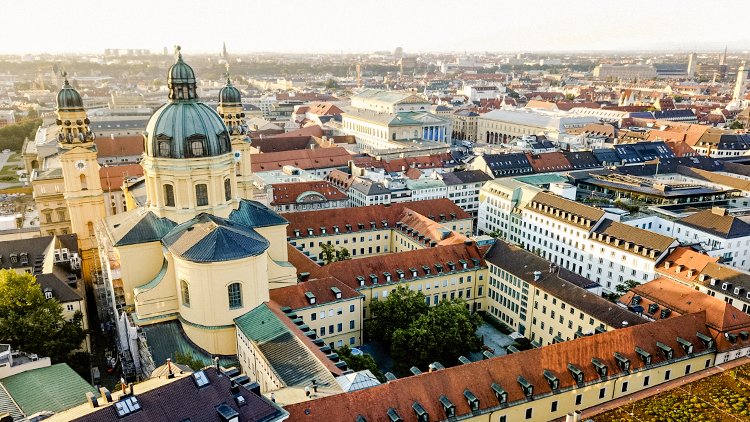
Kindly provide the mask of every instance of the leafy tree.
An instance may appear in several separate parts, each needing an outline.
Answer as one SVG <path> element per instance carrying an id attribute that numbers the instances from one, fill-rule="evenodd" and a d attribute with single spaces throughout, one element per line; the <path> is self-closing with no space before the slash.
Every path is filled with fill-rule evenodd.
<path id="1" fill-rule="evenodd" d="M 174 362 L 180 364 L 186 365 L 192 369 L 192 370 L 197 371 L 207 366 L 202 360 L 197 358 L 190 352 L 186 353 L 179 352 L 175 352 L 174 358 Z"/>
<path id="2" fill-rule="evenodd" d="M 399 286 L 391 292 L 386 300 L 376 301 L 371 301 L 371 314 L 374 317 L 367 321 L 367 325 L 364 329 L 375 339 L 381 341 L 385 346 L 390 346 L 395 332 L 400 329 L 405 329 L 409 327 L 411 323 L 428 313 L 429 307 L 426 303 L 423 294 L 417 291 L 411 290 L 403 286 Z"/>
<path id="3" fill-rule="evenodd" d="M 743 126 L 741 122 L 736 120 L 732 122 L 732 123 L 729 127 L 729 129 L 743 129 Z"/>
<path id="4" fill-rule="evenodd" d="M 368 354 L 363 354 L 358 356 L 352 355 L 352 351 L 346 344 L 340 348 L 336 349 L 336 352 L 342 360 L 344 360 L 349 368 L 354 371 L 369 370 L 380 382 L 385 382 L 385 377 L 378 367 L 373 357 Z"/>
<path id="5" fill-rule="evenodd" d="M 55 299 L 46 299 L 34 276 L 27 274 L 19 274 L 11 270 L 0 270 L 0 343 L 11 344 L 15 349 L 50 357 L 53 362 L 65 362 L 73 350 L 78 349 L 85 338 L 85 333 L 82 327 L 83 315 L 77 311 L 70 322 L 63 317 L 61 304 Z"/>
<path id="6" fill-rule="evenodd" d="M 621 295 L 623 295 L 633 288 L 638 286 L 641 284 L 640 283 L 634 280 L 630 279 L 622 283 L 617 285 L 614 289 Z"/>
<path id="7" fill-rule="evenodd" d="M 321 246 L 321 256 L 323 260 L 326 265 L 336 261 L 336 252 L 335 248 L 332 244 L 328 243 L 323 243 Z"/>
<path id="8" fill-rule="evenodd" d="M 470 351 L 477 351 L 481 345 L 481 341 L 476 335 L 476 331 L 482 321 L 479 315 L 470 313 L 462 299 L 441 302 L 417 319 L 406 329 L 401 328 L 394 331 L 391 352 L 395 362 L 404 368 L 412 366 L 417 366 L 423 368 L 435 361 L 445 364 L 452 364 L 457 361 L 458 357 Z"/>
<path id="9" fill-rule="evenodd" d="M 341 247 L 340 249 L 336 251 L 336 261 L 342 261 L 351 259 L 351 255 L 348 249 L 344 247 Z"/>
<path id="10" fill-rule="evenodd" d="M 38 128 L 42 124 L 42 119 L 31 119 L 16 124 L 10 125 L 0 128 L 0 150 L 7 148 L 17 152 L 21 150 L 23 143 L 26 138 L 33 139 Z"/>
<path id="11" fill-rule="evenodd" d="M 325 88 L 330 89 L 337 89 L 339 86 L 336 80 L 332 78 L 329 78 L 326 82 L 325 84 Z"/>

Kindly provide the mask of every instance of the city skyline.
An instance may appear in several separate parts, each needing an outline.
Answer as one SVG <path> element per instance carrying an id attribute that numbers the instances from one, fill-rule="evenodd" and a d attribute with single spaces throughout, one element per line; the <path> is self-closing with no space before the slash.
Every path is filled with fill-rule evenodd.
<path id="1" fill-rule="evenodd" d="M 0 47 L 0 54 L 45 53 L 100 53 L 106 48 L 129 49 L 147 49 L 156 53 L 180 43 L 191 54 L 214 53 L 226 42 L 230 53 L 239 54 L 261 52 L 297 53 L 360 53 L 385 50 L 390 51 L 399 46 L 406 52 L 518 52 L 643 51 L 708 52 L 721 51 L 726 46 L 732 51 L 743 53 L 750 49 L 750 37 L 732 29 L 742 27 L 743 9 L 750 11 L 746 3 L 738 1 L 724 2 L 725 9 L 740 12 L 725 15 L 720 25 L 696 25 L 685 31 L 684 23 L 701 18 L 698 2 L 667 1 L 655 3 L 637 1 L 626 4 L 614 4 L 583 0 L 565 4 L 537 1 L 510 4 L 483 2 L 473 4 L 474 8 L 446 23 L 444 12 L 456 6 L 446 1 L 396 3 L 392 1 L 378 2 L 359 2 L 360 10 L 352 10 L 352 4 L 339 0 L 328 2 L 325 8 L 310 8 L 300 2 L 273 4 L 269 2 L 229 2 L 213 13 L 206 5 L 194 0 L 183 2 L 177 10 L 172 3 L 148 3 L 144 1 L 110 4 L 106 10 L 92 0 L 77 0 L 64 6 L 74 9 L 80 30 L 59 31 L 61 9 L 32 3 L 17 3 L 6 9 L 7 23 L 0 30 L 0 35 L 7 40 L 26 32 L 22 41 Z M 590 22 L 598 24 L 609 16 L 613 16 L 612 25 L 595 29 Z M 205 22 L 196 21 L 197 15 L 206 18 Z M 293 37 L 291 31 L 283 31 L 284 27 L 295 29 Z M 29 33 L 30 22 L 35 30 Z M 173 18 L 165 22 L 165 16 Z"/>

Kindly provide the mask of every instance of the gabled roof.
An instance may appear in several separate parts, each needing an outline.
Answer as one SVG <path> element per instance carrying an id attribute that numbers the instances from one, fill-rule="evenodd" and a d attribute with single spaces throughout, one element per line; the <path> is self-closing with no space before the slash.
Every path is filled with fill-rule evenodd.
<path id="1" fill-rule="evenodd" d="M 266 239 L 251 228 L 207 213 L 203 213 L 173 228 L 161 241 L 174 255 L 186 260 L 194 262 L 219 262 L 240 259 L 259 255 L 269 248 L 269 243 Z"/>
<path id="2" fill-rule="evenodd" d="M 582 169 L 600 167 L 601 165 L 596 156 L 590 151 L 563 151 L 563 154 L 570 164 L 574 170 Z"/>
<path id="3" fill-rule="evenodd" d="M 658 234 L 657 233 L 611 220 L 606 219 L 593 231 L 597 234 L 603 235 L 603 239 L 599 239 L 593 235 L 591 239 L 603 243 L 609 244 L 624 250 L 628 250 L 625 243 L 630 243 L 633 245 L 639 245 L 650 250 L 656 250 L 657 256 L 666 250 L 675 242 L 674 238 Z M 617 246 L 614 242 L 616 239 L 620 241 Z M 607 241 L 608 235 L 611 238 L 611 242 Z"/>
<path id="4" fill-rule="evenodd" d="M 445 414 L 439 398 L 443 395 L 454 404 L 458 417 L 474 415 L 463 393 L 467 389 L 478 399 L 481 413 L 488 413 L 499 404 L 492 387 L 495 382 L 508 393 L 507 402 L 513 405 L 527 402 L 517 380 L 520 375 L 534 386 L 534 397 L 544 396 L 553 393 L 543 374 L 547 369 L 559 378 L 559 389 L 564 391 L 577 385 L 567 368 L 570 363 L 583 371 L 584 383 L 591 383 L 600 379 L 590 359 L 597 358 L 608 367 L 608 377 L 622 374 L 613 355 L 617 351 L 630 359 L 631 371 L 645 366 L 634 351 L 637 346 L 652 354 L 652 365 L 666 361 L 655 344 L 658 340 L 673 349 L 675 359 L 686 356 L 676 337 L 692 342 L 695 354 L 705 352 L 702 342 L 696 337 L 696 332 L 707 332 L 704 312 L 607 332 L 538 348 L 403 378 L 373 387 L 344 394 L 330 396 L 286 406 L 286 410 L 290 412 L 290 421 L 352 421 L 358 414 L 368 421 L 387 420 L 386 412 L 391 407 L 406 421 L 416 421 L 412 404 L 418 401 L 428 414 L 440 420 Z"/>
<path id="5" fill-rule="evenodd" d="M 33 267 L 35 263 L 39 258 L 43 258 L 53 243 L 54 236 L 44 236 L 40 237 L 4 241 L 0 242 L 0 268 L 6 268 Z M 20 255 L 26 253 L 27 261 L 23 263 Z M 10 255 L 15 255 L 16 260 L 14 263 Z"/>
<path id="6" fill-rule="evenodd" d="M 143 136 L 139 135 L 137 136 L 124 136 L 112 138 L 110 137 L 101 137 L 94 140 L 96 146 L 98 158 L 111 157 L 138 156 L 144 152 L 144 143 Z"/>
<path id="7" fill-rule="evenodd" d="M 566 199 L 551 193 L 544 192 L 540 192 L 524 207 L 535 212 L 542 213 L 548 216 L 565 222 L 569 224 L 576 225 L 583 228 L 593 228 L 594 224 L 600 220 L 605 214 L 603 210 Z M 577 222 L 572 219 L 568 219 L 559 212 L 556 216 L 556 211 L 567 212 L 573 217 L 576 216 L 580 217 Z M 585 220 L 591 221 L 590 225 L 586 225 Z"/>
<path id="8" fill-rule="evenodd" d="M 100 183 L 103 191 L 106 193 L 112 191 L 120 191 L 125 179 L 136 178 L 143 176 L 143 169 L 140 164 L 125 164 L 123 165 L 117 165 L 100 167 L 99 172 Z"/>
<path id="9" fill-rule="evenodd" d="M 681 315 L 692 314 L 706 311 L 706 325 L 722 333 L 744 329 L 750 329 L 750 315 L 724 301 L 677 282 L 662 277 L 632 288 L 629 292 L 620 299 L 621 303 L 631 306 L 633 297 L 637 295 L 641 297 L 641 306 L 648 312 L 648 304 L 655 303 Z M 655 319 L 660 319 L 660 314 L 650 315 Z"/>
<path id="10" fill-rule="evenodd" d="M 719 258 L 700 253 L 689 247 L 683 246 L 677 246 L 670 254 L 665 257 L 659 265 L 655 268 L 657 272 L 667 277 L 684 281 L 692 282 L 697 278 L 699 273 L 710 263 L 717 262 Z M 687 274 L 692 270 L 692 275 Z"/>
<path id="11" fill-rule="evenodd" d="M 228 220 L 232 222 L 238 223 L 250 228 L 255 228 L 288 224 L 287 220 L 274 211 L 257 201 L 242 199 L 240 202 L 239 207 L 230 213 Z"/>
<path id="12" fill-rule="evenodd" d="M 91 392 L 98 396 L 98 392 L 65 363 L 62 363 L 27 371 L 5 378 L 0 381 L 10 395 L 24 413 L 28 415 L 43 411 L 59 412 L 77 406 L 86 402 L 86 392 Z"/>
<path id="13" fill-rule="evenodd" d="M 50 273 L 48 274 L 39 274 L 35 276 L 38 283 L 43 291 L 48 289 L 52 292 L 53 298 L 57 299 L 60 303 L 75 302 L 83 300 L 80 294 L 68 286 L 66 282 L 58 278 L 55 274 Z"/>
<path id="14" fill-rule="evenodd" d="M 466 171 L 447 172 L 439 175 L 447 186 L 458 185 L 472 183 L 483 183 L 494 179 L 481 170 L 468 170 Z"/>
<path id="15" fill-rule="evenodd" d="M 381 384 L 376 377 L 368 370 L 361 370 L 363 371 L 354 372 L 337 377 L 336 378 L 337 382 L 345 392 L 355 391 L 379 385 Z"/>
<path id="16" fill-rule="evenodd" d="M 253 172 L 259 172 L 282 169 L 286 165 L 291 165 L 303 169 L 319 169 L 326 168 L 345 167 L 352 158 L 352 157 L 344 147 L 332 147 L 328 148 L 321 148 L 253 154 L 251 159 Z"/>
<path id="17" fill-rule="evenodd" d="M 304 181 L 300 182 L 282 183 L 272 185 L 273 197 L 271 203 L 273 205 L 292 204 L 312 202 L 337 201 L 347 200 L 348 196 L 339 190 L 329 182 L 325 181 Z"/>
<path id="18" fill-rule="evenodd" d="M 326 277 L 303 282 L 293 285 L 269 290 L 271 300 L 283 307 L 288 307 L 296 310 L 313 306 L 318 306 L 343 300 L 347 300 L 361 297 L 362 295 L 344 283 L 333 277 Z M 307 291 L 311 293 L 315 296 L 316 300 L 315 304 L 311 305 L 306 295 Z M 336 288 L 341 293 L 341 297 L 337 299 L 335 294 L 332 288 Z"/>
<path id="19" fill-rule="evenodd" d="M 526 156 L 531 166 L 536 173 L 545 172 L 555 172 L 569 170 L 573 168 L 569 161 L 567 159 L 565 155 L 560 152 L 552 152 L 548 153 L 536 154 L 526 153 Z"/>
<path id="20" fill-rule="evenodd" d="M 288 318 L 273 311 L 267 303 L 262 303 L 252 310 L 234 320 L 237 329 L 241 331 L 243 335 L 253 342 L 263 355 L 270 366 L 286 386 L 296 386 L 309 385 L 313 379 L 324 385 L 336 384 L 330 371 L 324 363 L 326 357 L 321 358 L 312 350 L 317 350 L 316 346 L 309 347 L 292 330 L 299 331 L 298 327 L 292 328 L 283 319 Z"/>
<path id="21" fill-rule="evenodd" d="M 750 236 L 750 224 L 726 213 L 726 210 L 715 208 L 714 209 L 701 211 L 678 220 L 677 223 L 692 227 L 716 236 L 728 239 Z"/>

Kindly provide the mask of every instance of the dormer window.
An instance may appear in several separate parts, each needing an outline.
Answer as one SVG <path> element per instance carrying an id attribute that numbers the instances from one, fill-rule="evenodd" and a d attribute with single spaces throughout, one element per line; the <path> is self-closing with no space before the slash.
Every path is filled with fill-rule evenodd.
<path id="1" fill-rule="evenodd" d="M 714 341 L 711 337 L 700 332 L 696 332 L 696 336 L 703 344 L 706 349 L 710 349 L 714 348 Z"/>
<path id="2" fill-rule="evenodd" d="M 405 275 L 404 271 L 397 269 L 396 272 L 398 276 L 399 280 L 404 279 Z"/>
<path id="3" fill-rule="evenodd" d="M 543 374 L 549 385 L 552 390 L 557 390 L 559 387 L 559 380 L 551 371 L 544 369 Z"/>
<path id="4" fill-rule="evenodd" d="M 615 351 L 614 356 L 617 362 L 618 367 L 623 371 L 628 371 L 630 368 L 630 363 L 629 359 L 620 353 Z"/>
<path id="5" fill-rule="evenodd" d="M 412 409 L 413 409 L 417 417 L 418 422 L 428 422 L 429 420 L 429 416 L 427 412 L 424 408 L 419 402 L 415 401 L 412 405 Z"/>
<path id="6" fill-rule="evenodd" d="M 582 384 L 584 381 L 584 374 L 582 370 L 574 365 L 569 363 L 567 367 L 571 374 L 574 380 L 577 384 Z"/>
<path id="7" fill-rule="evenodd" d="M 603 378 L 607 376 L 608 374 L 608 369 L 607 365 L 598 359 L 592 357 L 591 361 L 596 370 L 598 375 Z"/>
<path id="8" fill-rule="evenodd" d="M 365 284 L 365 277 L 361 276 L 357 276 L 356 278 L 359 283 L 360 286 L 364 286 Z"/>
<path id="9" fill-rule="evenodd" d="M 44 296 L 46 300 L 50 300 L 53 298 L 53 294 L 51 289 L 47 288 L 44 291 Z"/>
<path id="10" fill-rule="evenodd" d="M 455 405 L 444 395 L 439 396 L 439 400 L 443 408 L 447 418 L 450 418 L 455 417 Z"/>
<path id="11" fill-rule="evenodd" d="M 423 265 L 422 268 L 425 274 L 425 275 L 429 275 L 431 272 L 431 270 L 429 266 L 425 265 Z"/>
<path id="12" fill-rule="evenodd" d="M 386 282 L 391 282 L 391 274 L 389 272 L 385 272 L 383 273 Z"/>
<path id="13" fill-rule="evenodd" d="M 435 264 L 435 267 L 438 274 L 442 273 L 443 271 L 443 267 L 442 265 L 438 263 L 439 264 Z"/>
<path id="14" fill-rule="evenodd" d="M 294 231 L 294 235 L 295 237 L 299 237 L 300 235 L 300 231 L 299 229 L 295 229 Z"/>
<path id="15" fill-rule="evenodd" d="M 322 227 L 320 228 L 321 234 L 326 234 L 326 229 L 325 227 Z"/>
<path id="16" fill-rule="evenodd" d="M 499 384 L 495 383 L 494 382 L 491 386 L 491 387 L 500 405 L 501 404 L 506 404 L 507 402 L 508 394 Z"/>
<path id="17" fill-rule="evenodd" d="M 464 391 L 464 395 L 467 400 L 469 406 L 472 411 L 474 411 L 479 410 L 479 406 L 480 404 L 479 400 L 470 390 L 466 389 Z"/>
<path id="18" fill-rule="evenodd" d="M 411 269 L 410 267 L 411 274 L 412 272 L 412 277 L 417 277 L 417 269 L 412 267 Z"/>
<path id="19" fill-rule="evenodd" d="M 467 265 L 468 265 L 467 261 L 462 259 L 462 260 L 459 261 L 463 269 L 467 269 Z"/>
<path id="20" fill-rule="evenodd" d="M 531 398 L 533 395 L 533 385 L 526 380 L 523 376 L 518 376 L 517 381 L 521 387 L 524 395 L 527 398 Z"/>
<path id="21" fill-rule="evenodd" d="M 680 346 L 684 351 L 687 354 L 692 354 L 693 352 L 693 344 L 690 342 L 682 338 L 678 337 L 677 336 L 677 341 Z"/>
<path id="22" fill-rule="evenodd" d="M 345 227 L 347 231 L 351 231 L 352 229 L 352 228 L 351 224 L 346 224 Z"/>
<path id="23" fill-rule="evenodd" d="M 309 236 L 312 236 L 313 234 L 313 230 L 312 228 L 308 228 L 307 231 Z"/>
<path id="24" fill-rule="evenodd" d="M 362 223 L 358 223 L 358 226 L 359 230 L 363 230 L 364 228 L 364 224 Z"/>
<path id="25" fill-rule="evenodd" d="M 336 287 L 331 287 L 331 291 L 334 293 L 335 299 L 341 299 L 342 297 L 342 293 L 340 289 Z"/>
<path id="26" fill-rule="evenodd" d="M 650 303 L 648 307 L 648 313 L 652 315 L 656 313 L 656 312 L 659 308 L 658 304 L 654 303 Z"/>
<path id="27" fill-rule="evenodd" d="M 390 407 L 387 411 L 387 415 L 389 419 L 390 422 L 403 422 L 403 420 L 400 416 L 396 411 L 395 409 L 391 408 Z"/>
<path id="28" fill-rule="evenodd" d="M 158 144 L 158 155 L 161 157 L 168 157 L 170 156 L 171 148 L 171 144 L 169 141 L 165 140 L 163 141 L 159 141 Z"/>
<path id="29" fill-rule="evenodd" d="M 664 356 L 668 360 L 673 358 L 673 349 L 669 346 L 661 342 L 656 341 L 656 344 L 660 351 Z"/>
<path id="30" fill-rule="evenodd" d="M 334 232 L 335 233 L 339 233 L 339 226 L 333 226 Z"/>
<path id="31" fill-rule="evenodd" d="M 645 365 L 650 365 L 652 361 L 652 357 L 650 353 L 646 351 L 641 348 L 636 346 L 635 351 L 636 353 Z"/>
<path id="32" fill-rule="evenodd" d="M 306 293 L 305 291 L 305 295 L 311 305 L 316 303 L 316 296 L 311 292 L 307 291 Z"/>
<path id="33" fill-rule="evenodd" d="M 18 262 L 18 258 L 17 254 L 10 254 L 10 259 L 11 263 L 15 263 L 14 264 Z"/>
<path id="34" fill-rule="evenodd" d="M 451 271 L 455 271 L 455 263 L 453 262 L 448 262 L 447 264 L 450 270 Z"/>
<path id="35" fill-rule="evenodd" d="M 375 229 L 376 227 L 376 223 L 373 221 L 371 221 L 370 224 L 372 229 Z"/>
<path id="36" fill-rule="evenodd" d="M 377 284 L 378 282 L 378 278 L 376 274 L 370 274 L 369 276 L 372 283 L 373 284 Z"/>

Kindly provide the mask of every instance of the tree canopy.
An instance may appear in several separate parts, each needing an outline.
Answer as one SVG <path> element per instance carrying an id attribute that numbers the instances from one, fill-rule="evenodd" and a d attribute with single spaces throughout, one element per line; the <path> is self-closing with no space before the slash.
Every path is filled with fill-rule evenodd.
<path id="1" fill-rule="evenodd" d="M 77 311 L 71 322 L 65 319 L 62 312 L 62 307 L 56 299 L 46 299 L 39 285 L 31 274 L 19 274 L 12 270 L 0 270 L 0 343 L 8 343 L 15 349 L 44 356 L 49 356 L 53 362 L 64 362 L 74 350 L 78 349 L 85 338 L 83 327 L 83 315 Z"/>
<path id="2" fill-rule="evenodd" d="M 323 243 L 321 246 L 321 257 L 326 265 L 336 261 L 341 261 L 351 259 L 350 253 L 348 249 L 344 247 L 337 249 L 332 244 L 328 243 Z"/>
<path id="3" fill-rule="evenodd" d="M 403 286 L 399 286 L 391 292 L 387 299 L 384 300 L 372 301 L 370 305 L 372 318 L 368 322 L 366 330 L 373 338 L 381 342 L 388 348 L 391 344 L 393 336 L 396 330 L 408 328 L 413 321 L 428 313 L 429 307 L 426 303 L 423 295 L 419 292 L 408 289 Z"/>
<path id="4" fill-rule="evenodd" d="M 424 368 L 431 363 L 437 361 L 446 366 L 455 364 L 459 356 L 478 350 L 482 342 L 476 335 L 477 328 L 482 324 L 481 318 L 476 314 L 471 313 L 462 299 L 443 301 L 431 308 L 426 304 L 424 295 L 420 292 L 411 290 L 401 286 L 392 291 L 385 300 L 371 302 L 372 314 L 373 318 L 367 321 L 366 332 L 389 348 L 396 366 L 402 373 L 412 366 Z"/>
<path id="5" fill-rule="evenodd" d="M 346 362 L 349 369 L 356 371 L 369 370 L 380 382 L 385 382 L 385 377 L 378 367 L 373 357 L 368 354 L 354 355 L 353 356 L 352 351 L 346 344 L 340 348 L 336 349 L 336 352 L 342 360 Z"/>
<path id="6" fill-rule="evenodd" d="M 21 151 L 25 138 L 33 139 L 37 130 L 42 123 L 41 119 L 32 119 L 21 123 L 10 125 L 0 128 L 0 150 L 5 149 L 10 149 L 17 152 Z"/>

